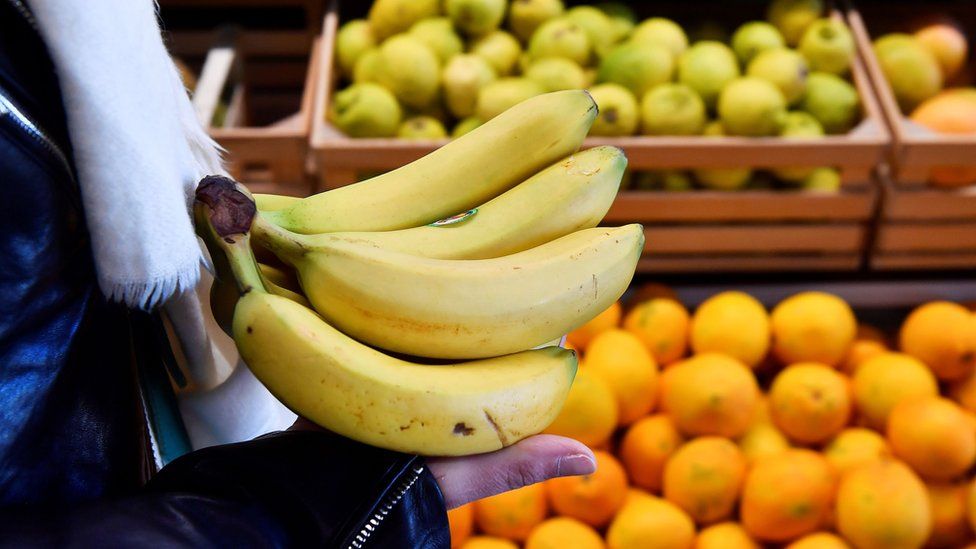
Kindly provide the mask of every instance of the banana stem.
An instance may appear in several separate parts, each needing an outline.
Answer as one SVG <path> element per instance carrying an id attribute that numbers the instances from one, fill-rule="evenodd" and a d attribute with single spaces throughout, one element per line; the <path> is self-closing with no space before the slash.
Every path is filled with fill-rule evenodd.
<path id="1" fill-rule="evenodd" d="M 296 234 L 281 227 L 269 220 L 262 214 L 258 212 L 253 221 L 251 231 L 258 243 L 272 252 L 287 264 L 294 266 L 294 261 L 304 256 L 307 252 L 307 248 L 301 241 L 303 235 Z"/>
<path id="2" fill-rule="evenodd" d="M 194 208 L 194 215 L 198 231 L 205 240 L 217 266 L 218 276 L 226 275 L 228 269 L 233 276 L 242 295 L 252 290 L 266 291 L 257 261 L 251 249 L 249 231 L 256 209 L 254 202 L 246 192 L 233 180 L 220 176 L 207 176 L 198 186 Z"/>

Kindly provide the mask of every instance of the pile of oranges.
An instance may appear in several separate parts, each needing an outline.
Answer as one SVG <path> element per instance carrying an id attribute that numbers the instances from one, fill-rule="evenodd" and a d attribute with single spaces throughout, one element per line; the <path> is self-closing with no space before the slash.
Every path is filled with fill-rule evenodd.
<path id="1" fill-rule="evenodd" d="M 932 302 L 914 309 L 891 340 L 871 325 L 859 325 L 850 306 L 836 295 L 809 291 L 785 299 L 768 312 L 759 301 L 740 291 L 713 295 L 690 314 L 667 287 L 652 284 L 640 289 L 627 309 L 618 302 L 567 338 L 583 359 L 564 409 L 546 432 L 577 438 L 594 449 L 598 471 L 588 476 L 559 478 L 482 500 L 449 512 L 453 547 L 468 549 L 553 549 L 756 548 L 770 544 L 788 549 L 974 547 L 976 522 L 976 315 L 961 304 Z"/>

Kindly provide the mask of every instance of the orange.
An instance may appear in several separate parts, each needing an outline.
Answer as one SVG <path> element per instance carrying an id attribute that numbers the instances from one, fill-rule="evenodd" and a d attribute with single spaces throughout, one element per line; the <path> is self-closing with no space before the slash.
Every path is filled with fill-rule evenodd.
<path id="1" fill-rule="evenodd" d="M 717 437 L 701 437 L 687 443 L 677 450 L 666 464 L 664 472 L 664 498 L 683 508 L 698 524 L 710 524 L 730 517 L 739 496 L 746 471 L 746 460 L 736 445 L 728 439 Z"/>
<path id="2" fill-rule="evenodd" d="M 858 549 L 918 548 L 922 546 L 931 531 L 931 514 L 925 487 L 908 466 L 896 460 L 886 460 L 857 468 L 845 474 L 840 483 L 837 497 L 836 514 L 839 533 Z"/>
<path id="3" fill-rule="evenodd" d="M 953 382 L 948 386 L 948 393 L 950 397 L 965 409 L 972 412 L 976 412 L 976 372 L 964 378 Z"/>
<path id="4" fill-rule="evenodd" d="M 623 325 L 626 330 L 635 334 L 644 344 L 660 365 L 668 365 L 682 358 L 686 354 L 688 337 L 689 315 L 684 306 L 676 300 L 668 298 L 654 298 L 638 304 L 626 315 Z"/>
<path id="5" fill-rule="evenodd" d="M 887 423 L 888 416 L 895 405 L 902 401 L 927 396 L 934 396 L 938 394 L 938 386 L 935 378 L 929 369 L 915 358 L 901 353 L 886 353 L 868 360 L 862 364 L 855 373 L 852 380 L 852 387 L 855 405 L 864 423 L 868 426 L 877 430 L 883 430 Z"/>
<path id="6" fill-rule="evenodd" d="M 971 529 L 976 530 L 976 480 L 970 480 L 967 492 L 967 517 L 968 523 Z"/>
<path id="7" fill-rule="evenodd" d="M 577 373 L 565 402 L 557 418 L 545 429 L 546 433 L 566 436 L 577 440 L 591 447 L 598 446 L 606 442 L 616 427 L 618 418 L 618 407 L 611 387 L 600 375 L 580 368 Z"/>
<path id="8" fill-rule="evenodd" d="M 887 344 L 887 339 L 884 333 L 878 328 L 872 325 L 861 323 L 859 322 L 856 333 L 856 340 L 876 341 L 880 343 Z"/>
<path id="9" fill-rule="evenodd" d="M 695 353 L 717 352 L 731 356 L 754 368 L 766 357 L 770 343 L 770 324 L 768 315 L 762 304 L 754 298 L 742 292 L 728 291 L 713 296 L 703 302 L 696 311 L 691 322 L 691 347 Z"/>
<path id="10" fill-rule="evenodd" d="M 540 483 L 530 485 L 483 499 L 474 502 L 474 519 L 480 531 L 489 535 L 519 541 L 524 541 L 533 528 L 545 519 L 548 511 L 546 499 L 546 491 L 544 485 Z"/>
<path id="11" fill-rule="evenodd" d="M 948 134 L 969 135 L 976 134 L 976 102 L 964 94 L 955 93 L 951 90 L 946 90 L 941 93 L 925 101 L 916 108 L 910 117 L 912 121 L 938 133 Z M 933 168 L 930 172 L 930 181 L 933 185 L 941 187 L 957 187 L 970 185 L 976 182 L 976 169 L 970 166 L 957 165 Z"/>
<path id="12" fill-rule="evenodd" d="M 891 452 L 886 439 L 874 431 L 866 428 L 852 427 L 842 431 L 824 448 L 823 453 L 827 460 L 841 474 L 860 466 L 882 460 L 891 456 Z"/>
<path id="13" fill-rule="evenodd" d="M 680 301 L 675 291 L 669 286 L 661 283 L 653 282 L 648 282 L 643 284 L 627 298 L 625 305 L 627 310 L 631 309 L 638 304 L 654 298 L 665 298 Z"/>
<path id="14" fill-rule="evenodd" d="M 944 380 L 954 380 L 966 378 L 976 370 L 976 316 L 961 305 L 949 302 L 932 302 L 916 308 L 903 323 L 900 334 L 900 346 L 902 351 L 918 359 L 930 367 L 937 378 Z"/>
<path id="15" fill-rule="evenodd" d="M 671 415 L 679 429 L 686 435 L 715 435 L 733 438 L 743 434 L 751 422 L 759 390 L 755 377 L 749 368 L 735 359 L 721 354 L 709 353 L 695 356 L 676 364 L 664 371 L 661 378 L 662 390 L 662 410 Z"/>
<path id="16" fill-rule="evenodd" d="M 590 475 L 554 478 L 546 482 L 547 492 L 551 506 L 558 514 L 576 519 L 595 527 L 605 526 L 624 503 L 627 492 L 627 480 L 625 471 L 616 458 L 606 452 L 595 451 L 597 470 Z"/>
<path id="17" fill-rule="evenodd" d="M 695 527 L 691 518 L 679 507 L 669 501 L 632 489 L 624 506 L 613 520 L 606 534 L 608 549 L 692 549 L 695 537 Z"/>
<path id="18" fill-rule="evenodd" d="M 945 23 L 935 23 L 920 29 L 914 33 L 915 39 L 933 54 L 938 61 L 945 80 L 947 81 L 954 77 L 964 65 L 966 60 L 968 45 L 965 35 L 956 26 Z"/>
<path id="19" fill-rule="evenodd" d="M 775 425 L 793 441 L 809 444 L 824 442 L 840 432 L 847 424 L 851 415 L 851 402 L 849 385 L 846 377 L 824 364 L 812 363 L 799 363 L 787 367 L 774 379 L 769 394 L 771 415 Z"/>
<path id="20" fill-rule="evenodd" d="M 841 371 L 849 375 L 853 374 L 861 364 L 874 357 L 889 351 L 888 347 L 883 342 L 872 340 L 862 339 L 855 340 L 841 365 Z"/>
<path id="21" fill-rule="evenodd" d="M 784 452 L 758 459 L 746 476 L 740 508 L 740 514 L 743 525 L 752 536 L 763 541 L 785 542 L 815 531 L 822 523 L 829 510 L 836 487 L 835 473 L 830 465 L 820 454 L 804 449 L 791 449 Z"/>
<path id="22" fill-rule="evenodd" d="M 724 522 L 704 528 L 700 531 L 695 541 L 694 549 L 761 549 L 760 545 L 752 539 L 741 525 L 735 522 Z"/>
<path id="23" fill-rule="evenodd" d="M 948 480 L 966 472 L 976 459 L 976 433 L 961 409 L 950 400 L 938 396 L 902 401 L 892 411 L 888 421 L 887 434 L 894 454 L 908 464 L 922 477 L 933 480 Z"/>
<path id="24" fill-rule="evenodd" d="M 837 296 L 821 292 L 803 292 L 783 300 L 772 310 L 771 319 L 774 355 L 784 364 L 791 364 L 801 362 L 818 362 L 833 366 L 839 365 L 846 355 L 855 338 L 857 325 L 853 312 L 847 303 Z"/>
<path id="25" fill-rule="evenodd" d="M 833 534 L 825 532 L 817 532 L 803 537 L 787 545 L 784 549 L 850 549 L 850 546 L 841 538 Z"/>
<path id="26" fill-rule="evenodd" d="M 452 549 L 456 549 L 462 545 L 471 535 L 473 530 L 473 504 L 470 503 L 447 511 L 451 538 L 451 545 Z"/>
<path id="27" fill-rule="evenodd" d="M 960 547 L 972 539 L 972 531 L 967 521 L 967 499 L 969 486 L 964 482 L 946 484 L 926 484 L 932 517 L 932 531 L 927 543 L 927 547 L 949 548 Z"/>
<path id="28" fill-rule="evenodd" d="M 488 536 L 476 536 L 469 539 L 460 549 L 518 549 L 518 545 L 506 539 Z"/>
<path id="29" fill-rule="evenodd" d="M 590 341 L 582 367 L 598 374 L 609 383 L 618 404 L 618 421 L 622 424 L 627 425 L 648 414 L 654 406 L 657 394 L 658 369 L 654 359 L 640 340 L 632 333 L 618 329 L 609 329 L 598 334 Z"/>
<path id="30" fill-rule="evenodd" d="M 622 315 L 622 308 L 620 302 L 613 302 L 608 308 L 586 323 L 578 328 L 570 332 L 567 336 L 567 341 L 572 344 L 575 348 L 585 352 L 587 346 L 590 340 L 601 332 L 619 326 Z"/>
<path id="31" fill-rule="evenodd" d="M 637 421 L 627 430 L 621 442 L 619 455 L 633 485 L 652 492 L 660 492 L 663 484 L 663 470 L 666 462 L 684 440 L 671 418 L 663 414 L 658 414 Z"/>
<path id="32" fill-rule="evenodd" d="M 764 456 L 776 454 L 790 448 L 790 443 L 786 436 L 774 425 L 768 422 L 759 422 L 752 425 L 737 441 L 738 446 L 749 464 Z"/>
<path id="33" fill-rule="evenodd" d="M 544 521 L 533 530 L 524 545 L 524 549 L 563 549 L 570 547 L 581 549 L 605 549 L 603 540 L 598 533 L 589 526 L 572 518 L 564 517 L 556 517 Z"/>

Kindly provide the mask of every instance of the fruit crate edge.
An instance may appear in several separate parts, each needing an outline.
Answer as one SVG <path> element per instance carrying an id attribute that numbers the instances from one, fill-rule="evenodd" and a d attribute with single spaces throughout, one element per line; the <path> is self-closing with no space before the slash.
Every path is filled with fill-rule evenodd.
<path id="1" fill-rule="evenodd" d="M 913 134 L 906 124 L 906 120 L 883 73 L 872 47 L 872 39 L 863 15 L 854 2 L 847 0 L 843 3 L 844 15 L 854 36 L 858 57 L 865 68 L 874 92 L 880 105 L 882 116 L 892 140 L 892 146 L 888 152 L 888 161 L 892 169 L 891 181 L 898 188 L 925 188 L 929 170 L 933 167 L 941 165 L 951 165 L 976 166 L 976 136 L 924 135 Z M 933 8 L 939 3 L 933 3 Z"/>

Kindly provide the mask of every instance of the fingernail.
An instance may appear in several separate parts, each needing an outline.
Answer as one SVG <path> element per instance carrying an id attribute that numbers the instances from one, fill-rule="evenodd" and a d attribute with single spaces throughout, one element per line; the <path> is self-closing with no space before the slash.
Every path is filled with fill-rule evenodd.
<path id="1" fill-rule="evenodd" d="M 584 475 L 593 473 L 596 469 L 595 461 L 589 456 L 585 454 L 577 454 L 561 457 L 557 460 L 556 469 L 557 476 L 565 476 Z"/>

